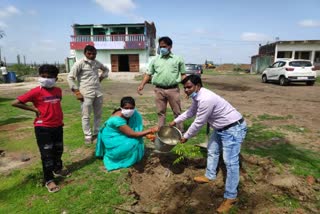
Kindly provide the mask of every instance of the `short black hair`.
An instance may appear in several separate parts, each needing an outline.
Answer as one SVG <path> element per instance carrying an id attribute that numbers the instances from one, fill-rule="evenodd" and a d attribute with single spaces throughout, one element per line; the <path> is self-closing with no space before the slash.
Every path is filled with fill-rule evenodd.
<path id="1" fill-rule="evenodd" d="M 130 96 L 125 96 L 127 97 L 123 97 L 121 100 L 120 105 L 122 109 L 127 103 L 132 105 L 135 106 L 135 102 L 134 98 Z"/>
<path id="2" fill-rule="evenodd" d="M 168 36 L 163 36 L 165 37 L 160 37 L 158 41 L 158 43 L 162 42 L 162 41 L 169 46 L 172 46 L 173 42 L 172 41 Z"/>
<path id="3" fill-rule="evenodd" d="M 84 49 L 84 53 L 88 52 L 86 51 L 96 52 L 96 48 L 95 47 L 91 45 L 87 45 Z"/>
<path id="4" fill-rule="evenodd" d="M 54 65 L 46 64 L 44 64 L 40 66 L 38 70 L 39 71 L 39 75 L 44 73 L 51 74 L 53 76 L 57 77 L 59 72 L 59 69 Z"/>
<path id="5" fill-rule="evenodd" d="M 200 77 L 197 75 L 191 74 L 193 75 L 190 75 L 184 78 L 181 82 L 183 84 L 184 84 L 189 81 L 193 83 L 194 85 L 198 85 L 199 84 L 202 88 L 203 84 L 202 86 L 202 81 Z"/>

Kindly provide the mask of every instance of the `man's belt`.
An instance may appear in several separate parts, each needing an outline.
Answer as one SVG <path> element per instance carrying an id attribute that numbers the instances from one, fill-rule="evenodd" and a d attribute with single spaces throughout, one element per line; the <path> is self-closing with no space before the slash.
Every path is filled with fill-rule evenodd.
<path id="1" fill-rule="evenodd" d="M 241 119 L 224 127 L 220 129 L 216 130 L 219 131 L 223 131 L 228 129 L 236 125 L 239 125 L 244 122 L 244 120 L 242 117 Z"/>
<path id="2" fill-rule="evenodd" d="M 177 88 L 178 87 L 177 83 L 176 85 L 168 86 L 162 86 L 156 85 L 157 88 L 166 89 L 170 89 Z"/>

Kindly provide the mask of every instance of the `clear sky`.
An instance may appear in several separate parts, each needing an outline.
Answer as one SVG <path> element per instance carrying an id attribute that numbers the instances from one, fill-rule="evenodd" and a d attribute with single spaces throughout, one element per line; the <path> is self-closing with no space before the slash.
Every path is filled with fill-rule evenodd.
<path id="1" fill-rule="evenodd" d="M 320 40 L 320 0 L 269 0 L 265 1 L 257 0 L 163 0 L 159 1 L 151 0 L 0 0 L 0 30 L 4 31 L 6 35 L 0 41 L 1 54 L 9 63 L 17 61 L 17 55 L 20 54 L 22 61 L 24 55 L 27 62 L 48 63 L 58 62 L 63 63 L 65 58 L 69 56 L 69 42 L 73 24 L 107 24 L 130 23 L 141 23 L 145 21 L 154 22 L 157 30 L 157 36 L 170 36 L 173 40 L 173 52 L 184 57 L 186 63 L 204 63 L 205 59 L 212 60 L 216 63 L 250 63 L 250 56 L 257 54 L 259 44 L 264 44 L 275 41 L 276 37 L 282 40 Z"/>

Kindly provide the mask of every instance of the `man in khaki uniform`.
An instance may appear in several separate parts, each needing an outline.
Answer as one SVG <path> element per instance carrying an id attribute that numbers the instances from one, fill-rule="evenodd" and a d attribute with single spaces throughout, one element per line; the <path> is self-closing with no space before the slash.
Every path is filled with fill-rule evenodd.
<path id="1" fill-rule="evenodd" d="M 100 83 L 104 78 L 108 77 L 109 69 L 99 62 L 100 61 L 95 60 L 97 52 L 95 48 L 91 45 L 87 45 L 84 50 L 85 57 L 79 61 L 74 64 L 69 74 L 67 79 L 70 87 L 77 99 L 81 101 L 82 117 L 82 126 L 83 132 L 85 136 L 85 144 L 91 144 L 96 138 L 99 130 L 102 113 L 103 95 L 101 91 L 101 87 Z M 90 121 L 90 116 L 92 108 L 93 108 L 94 117 L 93 130 L 91 130 Z M 99 69 L 103 71 L 100 75 L 99 73 Z"/>
<path id="2" fill-rule="evenodd" d="M 172 40 L 168 37 L 162 37 L 158 40 L 160 53 L 151 63 L 148 70 L 145 75 L 141 83 L 137 89 L 139 95 L 143 89 L 145 84 L 149 81 L 155 86 L 155 101 L 157 109 L 158 119 L 158 123 L 159 127 L 164 126 L 166 119 L 166 114 L 167 104 L 168 102 L 174 114 L 175 119 L 181 114 L 181 107 L 180 90 L 178 86 L 182 79 L 186 77 L 185 65 L 182 57 L 175 55 L 171 52 L 172 46 Z M 176 126 L 183 132 L 183 124 L 181 123 Z"/>

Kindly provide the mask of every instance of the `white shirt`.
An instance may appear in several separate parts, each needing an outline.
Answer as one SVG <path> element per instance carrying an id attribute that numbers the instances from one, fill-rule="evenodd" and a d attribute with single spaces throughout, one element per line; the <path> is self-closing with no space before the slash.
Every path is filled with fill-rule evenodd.
<path id="1" fill-rule="evenodd" d="M 99 73 L 99 69 L 103 71 L 104 72 L 100 75 L 104 78 L 108 77 L 108 73 L 109 71 L 107 67 L 103 66 L 99 61 L 95 60 L 89 60 L 85 58 L 84 58 L 74 64 L 67 78 L 69 85 L 71 89 L 79 89 L 81 94 L 86 97 L 98 97 L 103 95 L 101 91 L 99 77 L 100 79 Z"/>
<path id="2" fill-rule="evenodd" d="M 8 74 L 7 70 L 5 66 L 1 66 L 0 69 L 2 73 L 2 75 L 7 75 Z"/>

